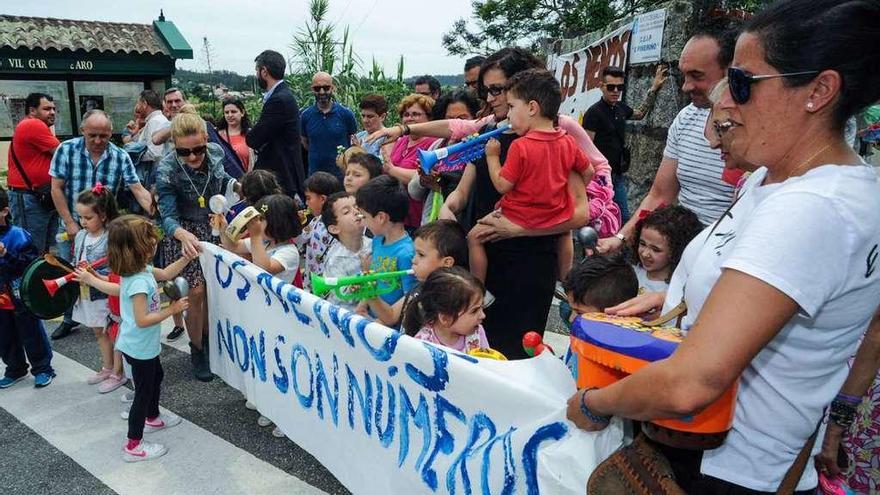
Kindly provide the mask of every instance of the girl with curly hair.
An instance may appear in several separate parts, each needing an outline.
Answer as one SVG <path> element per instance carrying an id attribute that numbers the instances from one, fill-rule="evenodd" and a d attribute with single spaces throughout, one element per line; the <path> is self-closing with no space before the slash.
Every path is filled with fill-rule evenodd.
<path id="1" fill-rule="evenodd" d="M 696 214 L 683 206 L 675 205 L 662 206 L 651 212 L 639 211 L 642 218 L 638 221 L 632 247 L 631 259 L 639 281 L 639 293 L 648 292 L 666 292 L 669 281 L 687 245 L 703 228 Z"/>

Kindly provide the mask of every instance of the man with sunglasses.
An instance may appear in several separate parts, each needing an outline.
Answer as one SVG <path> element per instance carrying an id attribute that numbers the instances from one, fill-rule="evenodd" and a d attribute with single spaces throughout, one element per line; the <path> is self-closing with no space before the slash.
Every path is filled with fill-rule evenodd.
<path id="1" fill-rule="evenodd" d="M 653 210 L 661 204 L 680 204 L 694 211 L 703 225 L 710 224 L 719 218 L 730 205 L 734 196 L 734 185 L 722 181 L 724 166 L 719 150 L 711 148 L 704 133 L 711 106 L 708 94 L 724 76 L 732 58 L 738 31 L 717 26 L 700 32 L 692 36 L 686 44 L 679 58 L 678 70 L 683 76 L 682 89 L 691 99 L 691 103 L 679 112 L 670 126 L 662 160 L 658 168 L 651 188 L 637 210 Z M 634 215 L 615 236 L 599 240 L 598 249 L 601 254 L 618 250 L 633 236 L 639 215 Z"/>
<path id="2" fill-rule="evenodd" d="M 622 222 L 627 222 L 629 218 L 625 175 L 630 165 L 630 151 L 625 142 L 625 129 L 627 120 L 640 121 L 649 114 L 656 100 L 657 93 L 666 81 L 668 69 L 662 65 L 658 65 L 653 82 L 642 105 L 636 111 L 622 101 L 625 85 L 625 73 L 622 68 L 609 66 L 602 69 L 601 99 L 587 110 L 583 119 L 583 127 L 596 146 L 608 160 L 612 170 L 612 180 L 614 187 L 614 200 L 620 208 Z"/>
<path id="3" fill-rule="evenodd" d="M 303 145 L 308 151 L 308 176 L 320 171 L 331 173 L 342 181 L 342 172 L 336 165 L 337 147 L 341 146 L 345 148 L 349 147 L 353 136 L 357 133 L 357 124 L 353 112 L 340 104 L 333 99 L 334 84 L 332 76 L 325 72 L 318 72 L 313 76 L 311 89 L 315 97 L 315 104 L 305 109 L 301 116 L 302 141 Z"/>
<path id="4" fill-rule="evenodd" d="M 124 187 L 130 190 L 138 204 L 147 212 L 152 212 L 152 195 L 140 182 L 133 164 L 127 152 L 109 141 L 112 135 L 112 122 L 104 111 L 95 109 L 83 115 L 80 127 L 81 136 L 64 141 L 57 149 L 50 164 L 51 188 L 52 199 L 60 217 L 59 233 L 66 233 L 69 240 L 57 242 L 58 256 L 71 261 L 72 256 L 71 241 L 80 229 L 79 219 L 74 207 L 75 201 L 80 192 L 101 183 L 114 194 Z M 66 313 L 63 323 L 53 332 L 52 339 L 56 340 L 68 336 L 78 324 L 71 319 L 71 313 Z"/>

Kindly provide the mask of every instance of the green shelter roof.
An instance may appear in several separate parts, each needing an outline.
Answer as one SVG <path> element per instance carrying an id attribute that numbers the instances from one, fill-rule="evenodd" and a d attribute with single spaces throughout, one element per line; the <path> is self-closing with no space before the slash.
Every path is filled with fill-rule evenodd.
<path id="1" fill-rule="evenodd" d="M 192 58 L 192 50 L 171 22 L 163 21 L 153 23 L 159 25 L 143 24 L 74 20 L 0 15 L 0 48 L 73 51 L 81 50 L 87 52 L 159 55 L 175 58 Z"/>

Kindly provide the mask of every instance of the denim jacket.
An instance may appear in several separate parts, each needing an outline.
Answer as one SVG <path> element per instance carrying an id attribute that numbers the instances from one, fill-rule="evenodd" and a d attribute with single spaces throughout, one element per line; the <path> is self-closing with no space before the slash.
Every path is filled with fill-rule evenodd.
<path id="1" fill-rule="evenodd" d="M 210 197 L 217 194 L 224 194 L 230 181 L 234 180 L 225 170 L 225 158 L 223 150 L 218 144 L 208 142 L 204 165 L 200 170 L 194 170 L 185 164 L 179 162 L 176 153 L 172 152 L 166 155 L 159 163 L 156 169 L 156 187 L 158 194 L 158 207 L 161 218 L 161 226 L 167 236 L 173 236 L 180 224 L 181 220 L 207 224 L 210 211 L 207 204 Z M 204 207 L 199 206 L 198 198 L 204 190 Z"/>

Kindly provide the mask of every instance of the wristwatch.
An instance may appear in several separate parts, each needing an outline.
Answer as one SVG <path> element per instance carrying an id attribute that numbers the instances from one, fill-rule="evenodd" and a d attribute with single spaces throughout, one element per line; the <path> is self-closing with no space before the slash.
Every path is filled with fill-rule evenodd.
<path id="1" fill-rule="evenodd" d="M 625 243 L 626 241 L 626 237 L 620 232 L 619 232 L 615 234 L 614 237 Z"/>

